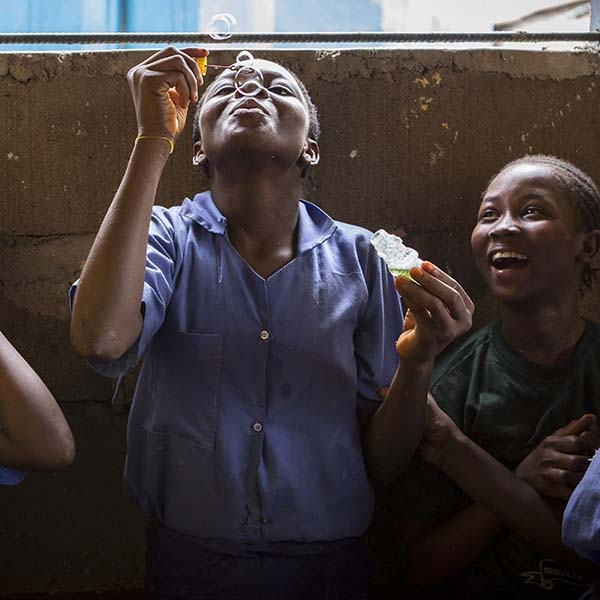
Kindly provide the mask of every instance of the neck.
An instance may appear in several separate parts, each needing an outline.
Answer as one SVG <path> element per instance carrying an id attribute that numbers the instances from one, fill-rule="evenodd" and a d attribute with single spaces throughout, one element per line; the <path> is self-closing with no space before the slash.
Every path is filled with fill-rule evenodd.
<path id="1" fill-rule="evenodd" d="M 223 178 L 217 173 L 211 179 L 211 193 L 216 204 L 227 220 L 227 228 L 229 240 L 248 264 L 261 276 L 267 277 L 276 271 L 295 257 L 297 244 L 297 226 L 299 209 L 300 187 L 299 171 L 295 170 L 294 177 L 267 177 Z"/>
<path id="2" fill-rule="evenodd" d="M 211 193 L 216 204 L 222 213 L 227 218 L 229 233 L 240 228 L 257 236 L 276 237 L 288 234 L 294 230 L 297 222 L 300 193 L 300 180 L 296 173 L 294 179 L 287 177 L 263 176 L 259 177 L 251 176 L 225 179 L 215 172 L 211 184 Z"/>
<path id="3" fill-rule="evenodd" d="M 566 307 L 551 306 L 532 308 L 528 310 L 518 307 L 503 305 L 502 310 L 502 330 L 505 340 L 511 348 L 532 362 L 545 366 L 555 366 L 561 364 L 572 355 L 585 329 L 585 323 L 582 317 L 578 314 L 576 304 Z"/>

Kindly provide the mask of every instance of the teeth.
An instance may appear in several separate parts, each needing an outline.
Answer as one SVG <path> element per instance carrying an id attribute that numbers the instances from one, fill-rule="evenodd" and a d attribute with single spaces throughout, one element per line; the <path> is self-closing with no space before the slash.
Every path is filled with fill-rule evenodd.
<path id="1" fill-rule="evenodd" d="M 510 259 L 527 260 L 527 257 L 523 255 L 516 252 L 498 251 L 491 254 L 491 260 L 494 261 L 498 259 Z"/>

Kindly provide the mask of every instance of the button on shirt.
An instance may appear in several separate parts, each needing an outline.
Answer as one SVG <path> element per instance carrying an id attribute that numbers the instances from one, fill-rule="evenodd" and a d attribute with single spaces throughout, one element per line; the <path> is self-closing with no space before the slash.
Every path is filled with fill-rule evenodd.
<path id="1" fill-rule="evenodd" d="M 207 191 L 173 208 L 154 207 L 150 230 L 143 298 L 144 327 L 137 344 L 119 360 L 93 365 L 111 378 L 128 372 L 144 352 L 144 359 L 129 419 L 125 485 L 150 517 L 171 528 L 191 535 L 250 543 L 288 541 L 325 541 L 357 536 L 366 530 L 373 512 L 373 493 L 364 467 L 358 418 L 358 395 L 374 408 L 378 403 L 377 389 L 390 383 L 398 363 L 394 344 L 403 324 L 400 303 L 392 278 L 370 244 L 370 231 L 337 222 L 308 202 L 300 202 L 297 257 L 266 279 L 255 273 L 229 242 L 226 221 Z"/>

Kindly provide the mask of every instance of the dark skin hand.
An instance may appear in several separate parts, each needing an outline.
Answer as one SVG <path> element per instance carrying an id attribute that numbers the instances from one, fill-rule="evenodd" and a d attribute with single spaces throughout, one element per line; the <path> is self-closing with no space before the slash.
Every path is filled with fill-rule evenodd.
<path id="1" fill-rule="evenodd" d="M 589 465 L 589 461 L 600 444 L 600 429 L 594 414 L 585 414 L 547 437 L 520 463 L 515 472 L 518 477 L 526 481 L 541 493 L 549 497 L 567 501 L 575 487 L 582 478 Z"/>

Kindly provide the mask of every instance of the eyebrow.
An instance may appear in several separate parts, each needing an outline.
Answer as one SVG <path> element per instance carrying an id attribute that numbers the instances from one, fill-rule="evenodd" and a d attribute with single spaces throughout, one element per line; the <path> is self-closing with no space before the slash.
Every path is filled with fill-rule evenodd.
<path id="1" fill-rule="evenodd" d="M 520 197 L 520 199 L 527 200 L 531 199 L 536 200 L 547 200 L 546 196 L 542 192 L 530 191 Z M 501 200 L 499 196 L 487 196 L 482 199 L 482 202 L 497 203 Z"/>

